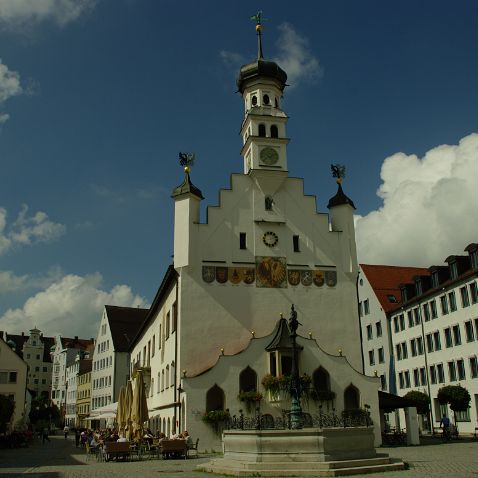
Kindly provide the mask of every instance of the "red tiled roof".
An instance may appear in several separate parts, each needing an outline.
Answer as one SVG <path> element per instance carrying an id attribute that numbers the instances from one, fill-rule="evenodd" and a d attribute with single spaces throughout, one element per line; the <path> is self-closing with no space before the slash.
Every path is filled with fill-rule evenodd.
<path id="1" fill-rule="evenodd" d="M 400 305 L 401 301 L 400 288 L 400 284 L 409 283 L 413 283 L 413 276 L 428 276 L 430 274 L 427 268 L 409 267 L 381 265 L 360 264 L 362 270 L 374 291 L 385 313 L 386 313 Z M 390 302 L 387 295 L 394 295 L 398 302 Z"/>

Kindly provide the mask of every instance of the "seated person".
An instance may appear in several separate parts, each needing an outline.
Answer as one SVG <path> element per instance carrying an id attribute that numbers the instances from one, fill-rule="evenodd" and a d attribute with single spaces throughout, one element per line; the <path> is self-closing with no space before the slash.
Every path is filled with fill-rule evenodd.
<path id="1" fill-rule="evenodd" d="M 121 436 L 115 441 L 120 442 L 128 442 L 128 439 L 125 437 Z"/>
<path id="2" fill-rule="evenodd" d="M 182 436 L 186 441 L 186 445 L 188 449 L 192 447 L 193 445 L 193 441 L 187 430 L 184 430 L 182 434 Z"/>

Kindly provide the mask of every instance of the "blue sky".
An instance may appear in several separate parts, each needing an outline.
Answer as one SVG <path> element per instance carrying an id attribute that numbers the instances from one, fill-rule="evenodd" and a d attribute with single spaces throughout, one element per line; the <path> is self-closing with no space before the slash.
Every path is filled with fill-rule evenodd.
<path id="1" fill-rule="evenodd" d="M 255 59 L 256 37 L 249 15 L 264 9 L 264 55 L 275 60 L 290 74 L 283 107 L 290 117 L 288 157 L 290 175 L 305 177 L 305 193 L 317 195 L 317 208 L 323 212 L 336 187 L 328 169 L 331 163 L 344 163 L 348 169 L 344 188 L 357 207 L 357 241 L 361 262 L 429 266 L 477 241 L 475 195 L 478 172 L 478 75 L 476 22 L 478 7 L 475 1 L 317 1 L 298 6 L 285 1 L 254 2 L 135 0 L 0 0 L 0 330 L 19 332 L 37 324 L 48 335 L 58 332 L 93 336 L 103 303 L 146 306 L 150 303 L 171 260 L 173 213 L 170 191 L 183 180 L 177 160 L 178 151 L 195 151 L 197 159 L 191 178 L 206 198 L 202 205 L 217 204 L 218 188 L 229 186 L 229 173 L 242 171 L 240 128 L 244 106 L 234 84 L 239 66 Z"/>

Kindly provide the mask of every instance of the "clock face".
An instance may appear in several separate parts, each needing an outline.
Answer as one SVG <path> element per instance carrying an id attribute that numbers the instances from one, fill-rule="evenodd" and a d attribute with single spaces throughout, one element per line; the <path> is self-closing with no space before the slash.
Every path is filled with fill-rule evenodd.
<path id="1" fill-rule="evenodd" d="M 278 241 L 278 236 L 273 232 L 269 232 L 271 231 L 267 232 L 263 235 L 263 242 L 266 246 L 271 247 L 273 247 L 277 245 Z"/>
<path id="2" fill-rule="evenodd" d="M 270 147 L 266 147 L 261 150 L 260 154 L 260 158 L 263 163 L 267 165 L 273 165 L 278 162 L 279 157 L 278 152 L 274 149 Z"/>

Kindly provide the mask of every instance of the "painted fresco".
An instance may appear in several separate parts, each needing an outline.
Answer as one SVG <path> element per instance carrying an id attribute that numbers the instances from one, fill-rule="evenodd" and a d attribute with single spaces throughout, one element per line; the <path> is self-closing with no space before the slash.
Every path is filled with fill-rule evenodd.
<path id="1" fill-rule="evenodd" d="M 336 286 L 337 282 L 337 271 L 325 271 L 317 269 L 287 269 L 286 258 L 280 257 L 256 256 L 256 267 L 202 266 L 202 277 L 203 281 L 210 284 L 216 281 L 221 284 L 230 283 L 236 285 L 243 284 L 250 285 L 256 283 L 256 287 L 263 288 L 284 288 L 289 286 L 303 286 L 308 287 L 313 284 L 317 287 L 321 287 L 325 284 L 330 287 Z"/>
<path id="2" fill-rule="evenodd" d="M 256 256 L 256 287 L 267 288 L 287 288 L 287 266 L 285 257 L 272 257 Z"/>

